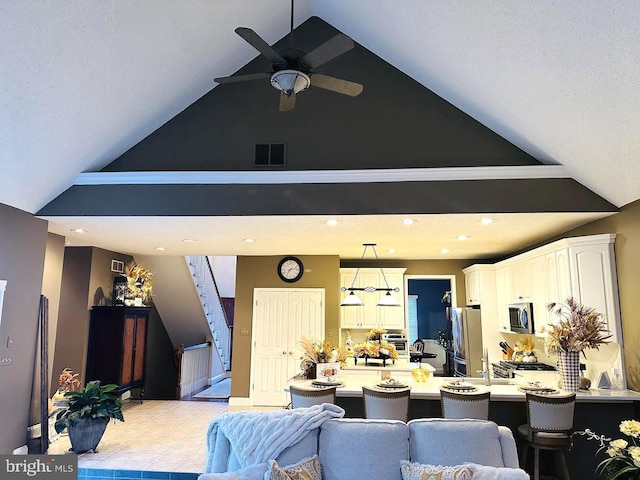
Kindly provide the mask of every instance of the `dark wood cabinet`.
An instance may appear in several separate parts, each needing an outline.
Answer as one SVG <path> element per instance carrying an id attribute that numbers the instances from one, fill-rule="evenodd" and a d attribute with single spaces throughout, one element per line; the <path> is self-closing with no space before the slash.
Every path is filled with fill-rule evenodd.
<path id="1" fill-rule="evenodd" d="M 100 380 L 103 385 L 113 383 L 119 385 L 119 394 L 123 393 L 134 388 L 140 388 L 140 400 L 144 395 L 145 362 L 147 330 L 150 307 L 116 307 L 96 306 L 91 309 L 85 381 Z"/>

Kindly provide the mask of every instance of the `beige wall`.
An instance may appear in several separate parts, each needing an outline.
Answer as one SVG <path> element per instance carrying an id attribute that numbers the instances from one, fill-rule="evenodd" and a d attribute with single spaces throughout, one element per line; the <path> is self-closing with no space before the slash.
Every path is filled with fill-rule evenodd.
<path id="1" fill-rule="evenodd" d="M 339 321 L 340 281 L 339 271 L 341 264 L 338 256 L 300 256 L 306 270 L 302 279 L 294 284 L 288 284 L 280 280 L 276 271 L 278 263 L 283 256 L 271 257 L 237 257 L 236 286 L 232 373 L 232 387 L 231 396 L 236 397 L 249 397 L 249 389 L 251 349 L 251 334 L 253 295 L 254 288 L 324 288 L 326 305 L 325 337 L 336 344 L 338 340 Z M 466 304 L 465 294 L 463 268 L 475 262 L 467 260 L 450 260 L 446 261 L 434 260 L 399 260 L 394 262 L 364 263 L 360 266 L 367 267 L 383 266 L 387 268 L 404 267 L 407 275 L 456 275 L 456 286 L 458 293 L 458 305 Z M 342 267 L 356 267 L 358 262 L 343 262 Z M 241 334 L 245 328 L 247 335 Z"/>
<path id="2" fill-rule="evenodd" d="M 282 256 L 267 256 L 237 257 L 233 345 L 232 374 L 232 387 L 231 396 L 236 397 L 249 397 L 249 388 L 251 353 L 251 339 L 253 292 L 254 288 L 325 288 L 325 330 L 333 332 L 333 340 L 337 342 L 339 323 L 339 291 L 340 285 L 338 256 L 299 256 L 304 265 L 304 275 L 299 281 L 292 284 L 281 281 L 277 274 L 277 267 Z M 246 328 L 247 334 L 242 334 Z"/>
<path id="3" fill-rule="evenodd" d="M 640 391 L 640 279 L 640 201 L 636 201 L 622 208 L 618 214 L 606 218 L 592 223 L 566 233 L 562 237 L 609 233 L 617 234 L 615 247 L 620 298 L 622 328 L 623 332 L 627 382 L 630 389 Z"/>

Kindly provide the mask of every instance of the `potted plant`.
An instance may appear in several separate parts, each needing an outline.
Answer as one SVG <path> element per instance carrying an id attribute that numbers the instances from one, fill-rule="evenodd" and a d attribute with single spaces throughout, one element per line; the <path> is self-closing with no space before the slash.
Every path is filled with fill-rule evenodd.
<path id="1" fill-rule="evenodd" d="M 101 386 L 99 379 L 87 383 L 83 390 L 73 391 L 67 391 L 64 396 L 69 398 L 69 407 L 58 413 L 55 425 L 56 432 L 60 433 L 67 428 L 72 446 L 71 450 L 76 453 L 83 453 L 89 451 L 97 452 L 96 448 L 102 437 L 110 419 L 124 420 L 122 409 L 122 404 L 114 392 L 119 386 L 112 384 Z"/>

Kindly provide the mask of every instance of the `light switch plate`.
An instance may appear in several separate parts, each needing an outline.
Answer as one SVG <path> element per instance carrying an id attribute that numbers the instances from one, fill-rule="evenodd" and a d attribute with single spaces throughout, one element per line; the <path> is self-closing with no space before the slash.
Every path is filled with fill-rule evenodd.
<path id="1" fill-rule="evenodd" d="M 250 333 L 250 329 L 245 327 L 240 329 L 240 335 L 244 336 L 248 336 Z"/>

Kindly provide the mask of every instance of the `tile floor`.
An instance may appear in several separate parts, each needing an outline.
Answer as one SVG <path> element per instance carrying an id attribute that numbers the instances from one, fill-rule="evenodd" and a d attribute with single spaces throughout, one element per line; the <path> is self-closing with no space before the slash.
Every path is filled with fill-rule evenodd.
<path id="1" fill-rule="evenodd" d="M 192 472 L 201 473 L 204 469 L 206 449 L 206 429 L 213 418 L 229 409 L 227 402 L 213 401 L 171 401 L 145 400 L 142 404 L 133 401 L 125 402 L 124 411 L 125 422 L 110 422 L 98 448 L 99 452 L 81 454 L 78 458 L 78 468 L 83 469 L 132 470 L 166 472 Z M 69 452 L 70 444 L 68 437 L 64 435 L 50 445 L 48 454 L 74 454 Z"/>

